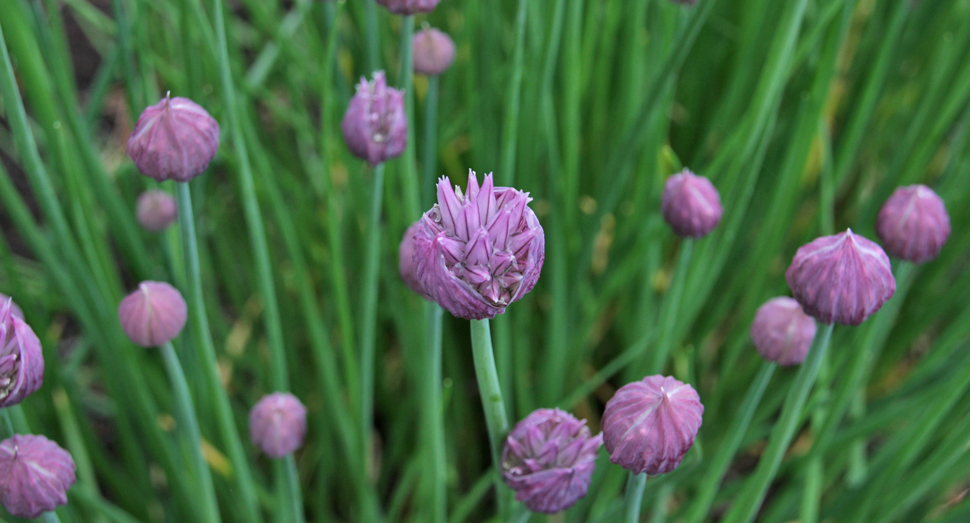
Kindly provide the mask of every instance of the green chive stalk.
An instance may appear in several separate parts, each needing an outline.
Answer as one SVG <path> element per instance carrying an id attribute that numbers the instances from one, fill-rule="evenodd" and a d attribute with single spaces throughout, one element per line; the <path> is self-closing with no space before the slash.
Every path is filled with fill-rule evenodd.
<path id="1" fill-rule="evenodd" d="M 360 349 L 360 362 L 359 395 L 361 399 L 359 423 L 359 435 L 363 442 L 361 448 L 366 469 L 370 470 L 370 445 L 373 420 L 374 376 L 377 303 L 380 265 L 381 217 L 385 164 L 380 162 L 374 170 L 367 231 L 365 243 L 364 264 L 362 275 L 362 301 L 359 334 L 361 342 Z"/>
<path id="2" fill-rule="evenodd" d="M 507 517 L 511 502 L 510 497 L 511 491 L 505 487 L 501 479 L 501 461 L 500 457 L 502 441 L 509 429 L 508 422 L 494 358 L 488 319 L 470 320 L 473 357 L 476 376 L 487 427 L 490 453 L 494 467 L 493 475 L 500 515 Z"/>
<path id="3" fill-rule="evenodd" d="M 624 517 L 623 521 L 626 523 L 638 523 L 640 520 L 641 507 L 642 499 L 648 477 L 646 473 L 634 474 L 629 472 L 624 497 Z"/>

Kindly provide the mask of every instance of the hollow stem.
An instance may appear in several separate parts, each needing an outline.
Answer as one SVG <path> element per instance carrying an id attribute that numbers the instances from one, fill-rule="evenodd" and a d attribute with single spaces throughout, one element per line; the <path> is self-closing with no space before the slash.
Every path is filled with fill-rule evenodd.
<path id="1" fill-rule="evenodd" d="M 374 171 L 374 175 L 365 248 L 364 267 L 362 275 L 362 301 L 360 331 L 361 346 L 360 347 L 361 359 L 359 384 L 361 401 L 360 434 L 364 442 L 362 446 L 364 463 L 369 463 L 370 446 L 369 444 L 373 418 L 375 339 L 376 335 L 376 325 L 381 233 L 380 218 L 382 201 L 385 164 L 380 163 Z"/>
<path id="2" fill-rule="evenodd" d="M 501 465 L 499 449 L 502 439 L 508 431 L 508 422 L 497 373 L 492 345 L 488 319 L 470 320 L 473 356 L 476 375 L 488 432 L 490 451 L 495 470 L 494 479 L 500 514 L 506 517 L 510 502 L 508 493 L 502 483 L 500 476 Z"/>
<path id="3" fill-rule="evenodd" d="M 442 341 L 441 332 L 443 311 L 435 302 L 428 302 L 425 307 L 427 320 L 427 350 L 425 354 L 425 366 L 427 374 L 425 381 L 425 424 L 427 455 L 430 460 L 428 478 L 430 489 L 430 497 L 429 501 L 432 511 L 432 522 L 437 523 L 444 523 L 447 519 L 446 465 L 444 422 L 441 390 L 442 376 Z"/>
<path id="4" fill-rule="evenodd" d="M 643 473 L 639 474 L 634 474 L 630 473 L 628 478 L 624 498 L 624 522 L 629 523 L 638 523 L 640 519 L 641 507 L 642 499 L 647 479 L 647 474 Z"/>
<path id="5" fill-rule="evenodd" d="M 656 348 L 652 353 L 650 367 L 646 369 L 646 375 L 661 373 L 663 369 L 674 342 L 673 335 L 688 273 L 694 241 L 690 239 L 685 239 L 682 244 L 677 263 L 668 294 L 665 296 L 661 320 L 662 330 Z"/>

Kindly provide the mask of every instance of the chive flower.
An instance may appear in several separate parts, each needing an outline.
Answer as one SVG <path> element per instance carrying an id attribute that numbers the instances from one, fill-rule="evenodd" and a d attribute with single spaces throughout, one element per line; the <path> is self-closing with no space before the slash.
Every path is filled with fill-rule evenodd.
<path id="1" fill-rule="evenodd" d="M 349 150 L 356 156 L 375 166 L 402 154 L 407 144 L 407 122 L 404 105 L 404 91 L 387 87 L 384 71 L 376 71 L 370 83 L 362 78 L 341 123 L 341 128 Z"/>
<path id="2" fill-rule="evenodd" d="M 777 297 L 768 301 L 758 309 L 750 329 L 750 336 L 756 349 L 763 358 L 785 366 L 801 364 L 806 357 L 816 333 L 816 323 L 813 318 L 805 314 L 797 300 L 787 297 Z"/>
<path id="3" fill-rule="evenodd" d="M 603 440 L 602 433 L 593 437 L 584 420 L 578 420 L 570 414 L 557 409 L 538 409 L 517 424 L 506 438 L 501 459 L 502 475 L 507 485 L 516 492 L 516 500 L 523 502 L 532 512 L 555 513 L 569 508 L 586 495 L 595 466 L 596 457 Z"/>
<path id="4" fill-rule="evenodd" d="M 876 221 L 876 233 L 888 253 L 901 259 L 918 264 L 928 262 L 937 256 L 951 233 L 950 220 L 943 201 L 933 190 L 924 185 L 912 185 L 896 189 L 881 208 Z"/>
<path id="5" fill-rule="evenodd" d="M 392 13 L 402 15 L 412 15 L 418 13 L 428 13 L 434 10 L 441 0 L 376 0 L 378 4 L 382 5 Z"/>
<path id="6" fill-rule="evenodd" d="M 218 123 L 205 109 L 189 99 L 180 97 L 172 98 L 167 94 L 159 103 L 148 107 L 142 112 L 127 143 L 127 152 L 141 173 L 158 181 L 172 180 L 187 182 L 205 171 L 218 150 L 220 130 Z"/>
<path id="7" fill-rule="evenodd" d="M 657 475 L 672 471 L 680 464 L 684 456 L 692 446 L 702 422 L 704 408 L 696 391 L 689 385 L 670 377 L 656 375 L 622 386 L 607 403 L 602 419 L 605 448 L 610 454 L 610 461 L 635 474 Z"/>
<path id="8" fill-rule="evenodd" d="M 486 175 L 480 188 L 475 171 L 469 171 L 468 183 L 465 194 L 456 186 L 453 190 L 447 178 L 442 177 L 437 185 L 437 203 L 422 216 L 419 227 L 414 236 L 414 265 L 418 280 L 429 297 L 455 316 L 466 319 L 490 319 L 503 312 L 509 304 L 520 299 L 533 288 L 539 277 L 544 258 L 544 233 L 535 214 L 527 205 L 531 200 L 529 194 L 512 188 L 494 187 L 491 173 Z"/>
<path id="9" fill-rule="evenodd" d="M 179 335 L 187 320 L 187 305 L 179 291 L 167 283 L 163 282 L 145 281 L 133 292 L 123 299 L 119 306 L 119 317 L 122 329 L 132 342 L 144 347 L 154 347 L 163 345 Z"/>
<path id="10" fill-rule="evenodd" d="M 306 431 L 306 424 L 307 410 L 300 400 L 290 393 L 278 392 L 264 396 L 250 411 L 249 421 L 250 438 L 254 445 L 273 458 L 282 458 L 298 449 L 303 443 Z"/>
<path id="11" fill-rule="evenodd" d="M 154 189 L 143 192 L 136 200 L 136 218 L 140 225 L 149 232 L 159 232 L 165 229 L 177 219 L 177 204 L 175 198 L 165 191 Z"/>
<path id="12" fill-rule="evenodd" d="M 446 33 L 434 28 L 426 28 L 416 33 L 412 40 L 413 63 L 414 71 L 429 76 L 438 76 L 450 68 L 456 58 L 456 47 L 454 42 Z"/>
<path id="13" fill-rule="evenodd" d="M 11 515 L 21 518 L 35 518 L 45 512 L 51 511 L 67 502 L 66 492 L 75 482 L 75 464 L 70 454 L 52 441 L 41 435 L 16 435 L 0 442 L 0 502 Z"/>
<path id="14" fill-rule="evenodd" d="M 10 298 L 6 298 L 0 305 L 0 408 L 16 405 L 29 395 L 39 389 L 43 383 L 45 365 L 40 341 L 31 328 L 24 320 Z"/>
<path id="15" fill-rule="evenodd" d="M 668 178 L 663 189 L 661 210 L 663 217 L 674 233 L 682 237 L 699 238 L 706 236 L 717 226 L 723 214 L 723 209 L 718 191 L 706 177 L 696 175 L 687 168 L 683 171 Z"/>
<path id="16" fill-rule="evenodd" d="M 786 279 L 796 299 L 807 314 L 826 324 L 837 323 L 848 325 L 858 325 L 878 310 L 895 293 L 896 283 L 892 273 L 889 258 L 880 246 L 848 229 L 843 233 L 821 237 L 799 248 L 786 272 Z"/>
<path id="17" fill-rule="evenodd" d="M 11 314 L 22 319 L 25 318 L 21 309 L 16 303 L 11 300 L 10 303 Z M 6 302 L 10 298 L 7 294 L 0 293 L 0 305 Z"/>
<path id="18" fill-rule="evenodd" d="M 407 287 L 414 292 L 422 296 L 426 295 L 417 276 L 414 263 L 414 236 L 420 226 L 420 220 L 410 225 L 405 232 L 399 245 L 399 273 L 400 277 Z"/>

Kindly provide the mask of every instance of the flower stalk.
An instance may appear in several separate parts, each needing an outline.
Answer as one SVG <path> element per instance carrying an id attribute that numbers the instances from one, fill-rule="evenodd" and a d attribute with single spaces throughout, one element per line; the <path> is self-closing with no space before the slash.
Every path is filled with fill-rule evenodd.
<path id="1" fill-rule="evenodd" d="M 488 319 L 470 320 L 472 347 L 475 371 L 484 412 L 488 434 L 490 455 L 495 469 L 493 473 L 500 514 L 504 516 L 508 514 L 510 503 L 509 497 L 510 491 L 504 487 L 499 472 L 501 468 L 499 449 L 503 438 L 508 431 L 508 422 L 494 358 Z"/>

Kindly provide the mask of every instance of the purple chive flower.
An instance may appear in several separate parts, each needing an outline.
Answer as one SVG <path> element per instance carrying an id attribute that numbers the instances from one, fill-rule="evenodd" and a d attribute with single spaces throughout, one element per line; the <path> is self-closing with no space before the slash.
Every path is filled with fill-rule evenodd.
<path id="1" fill-rule="evenodd" d="M 698 0 L 670 0 L 674 3 L 686 5 L 692 5 L 696 4 Z"/>
<path id="2" fill-rule="evenodd" d="M 849 325 L 858 325 L 875 312 L 895 293 L 896 284 L 891 269 L 889 258 L 879 245 L 849 230 L 839 234 L 821 237 L 799 248 L 786 272 L 786 279 L 794 295 L 806 313 L 824 323 L 837 323 Z"/>
<path id="3" fill-rule="evenodd" d="M 136 206 L 136 216 L 139 223 L 143 228 L 151 232 L 159 232 L 165 229 L 177 219 L 177 205 L 174 197 L 165 191 L 157 190 L 144 191 L 137 199 Z"/>
<path id="4" fill-rule="evenodd" d="M 662 196 L 662 215 L 675 234 L 685 237 L 700 238 L 710 233 L 718 224 L 723 214 L 723 210 L 718 191 L 706 177 L 698 176 L 687 169 L 667 179 Z"/>
<path id="5" fill-rule="evenodd" d="M 593 438 L 584 420 L 578 420 L 570 414 L 557 409 L 538 409 L 517 424 L 506 439 L 502 454 L 502 474 L 505 481 L 516 493 L 516 500 L 523 502 L 532 512 L 555 513 L 569 508 L 586 495 L 595 466 L 595 460 L 603 438 L 601 433 Z"/>
<path id="6" fill-rule="evenodd" d="M 949 217 L 942 199 L 931 189 L 923 185 L 913 185 L 896 189 L 883 205 L 876 219 L 876 233 L 888 253 L 904 260 L 919 264 L 932 260 L 937 256 L 950 234 L 951 230 Z"/>
<path id="7" fill-rule="evenodd" d="M 416 33 L 412 39 L 414 71 L 429 76 L 438 76 L 447 70 L 455 60 L 456 48 L 454 41 L 445 33 L 435 28 L 426 28 Z"/>
<path id="8" fill-rule="evenodd" d="M 507 305 L 518 300 L 532 289 L 538 279 L 544 258 L 544 233 L 535 214 L 527 205 L 531 199 L 528 194 L 513 188 L 493 187 L 492 174 L 486 175 L 480 189 L 475 171 L 469 171 L 468 184 L 464 195 L 459 187 L 451 188 L 447 179 L 442 177 L 437 186 L 438 203 L 422 216 L 419 228 L 414 236 L 414 264 L 418 279 L 428 296 L 455 316 L 467 319 L 489 319 L 504 312 Z"/>
<path id="9" fill-rule="evenodd" d="M 21 309 L 14 301 L 10 301 L 11 314 L 22 319 L 24 318 L 23 313 Z M 10 298 L 7 294 L 0 293 L 0 305 L 6 302 Z"/>
<path id="10" fill-rule="evenodd" d="M 277 392 L 265 396 L 252 408 L 249 418 L 250 437 L 252 442 L 264 452 L 272 458 L 281 458 L 297 450 L 303 443 L 306 430 L 307 409 L 293 394 Z"/>
<path id="11" fill-rule="evenodd" d="M 429 13 L 436 7 L 441 0 L 376 0 L 378 4 L 382 5 L 394 14 L 405 15 L 412 15 L 418 13 Z"/>
<path id="12" fill-rule="evenodd" d="M 370 83 L 362 78 L 343 118 L 341 128 L 349 150 L 356 156 L 375 166 L 402 154 L 407 144 L 407 122 L 404 109 L 404 91 L 387 87 L 384 71 L 376 71 Z"/>
<path id="13" fill-rule="evenodd" d="M 179 291 L 167 283 L 150 281 L 145 281 L 140 284 L 138 289 L 123 299 L 119 306 L 119 318 L 124 331 L 131 341 L 143 347 L 155 347 L 165 344 L 179 335 L 187 320 L 187 305 Z"/>
<path id="14" fill-rule="evenodd" d="M 173 180 L 187 182 L 205 171 L 218 150 L 220 129 L 217 121 L 203 108 L 189 99 L 180 97 L 171 98 L 168 94 L 157 104 L 146 108 L 141 114 L 127 143 L 127 152 L 141 173 L 158 181 Z"/>
<path id="15" fill-rule="evenodd" d="M 16 435 L 0 442 L 0 502 L 11 515 L 22 518 L 34 518 L 67 502 L 66 492 L 75 482 L 75 464 L 70 454 L 55 443 L 40 435 Z"/>
<path id="16" fill-rule="evenodd" d="M 672 471 L 680 464 L 687 451 L 691 448 L 702 422 L 703 406 L 696 391 L 689 385 L 670 377 L 654 375 L 621 387 L 607 404 L 602 419 L 605 447 L 610 453 L 610 461 L 636 474 L 658 475 Z"/>
<path id="17" fill-rule="evenodd" d="M 750 336 L 759 354 L 766 359 L 784 366 L 795 365 L 803 362 L 809 350 L 816 333 L 816 323 L 813 318 L 805 314 L 797 301 L 788 297 L 777 297 L 768 301 L 758 309 L 750 330 Z"/>
<path id="18" fill-rule="evenodd" d="M 404 234 L 399 247 L 399 274 L 402 280 L 409 289 L 422 296 L 426 295 L 416 274 L 413 256 L 414 254 L 414 236 L 420 226 L 420 220 L 408 227 Z"/>
<path id="19" fill-rule="evenodd" d="M 44 365 L 41 343 L 29 325 L 19 316 L 11 299 L 7 298 L 0 305 L 0 408 L 16 405 L 43 385 Z"/>

